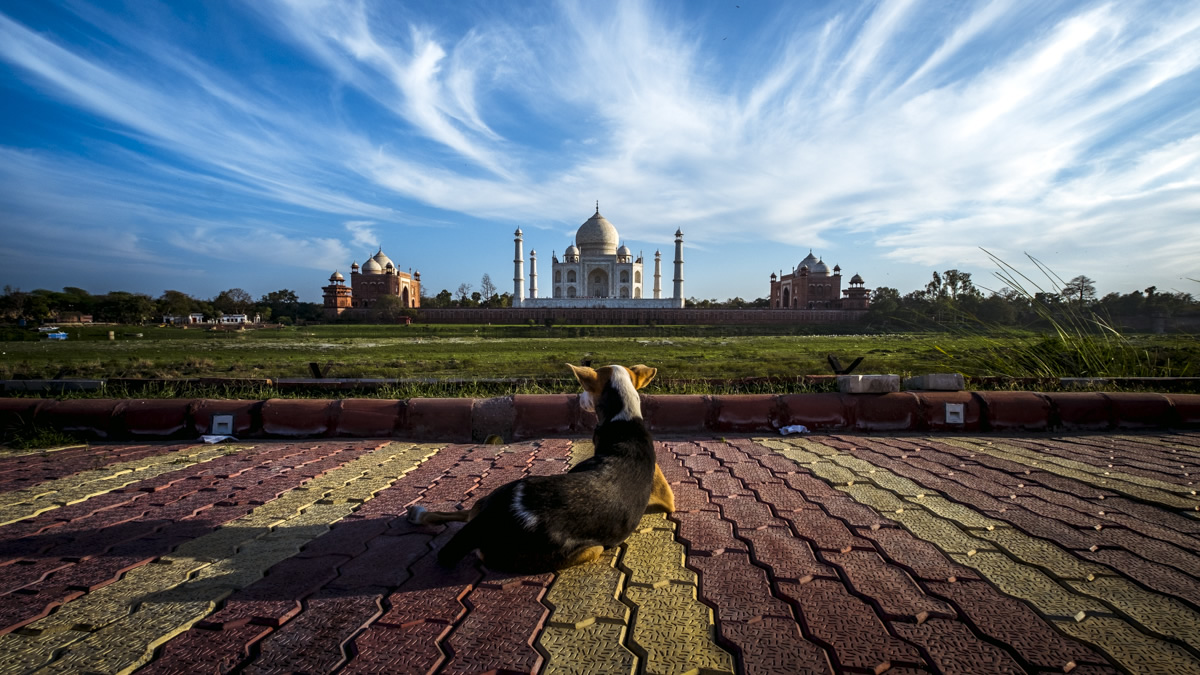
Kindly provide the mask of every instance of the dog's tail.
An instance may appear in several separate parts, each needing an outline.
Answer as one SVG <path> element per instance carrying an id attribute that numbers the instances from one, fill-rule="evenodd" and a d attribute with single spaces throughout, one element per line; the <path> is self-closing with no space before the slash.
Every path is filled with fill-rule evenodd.
<path id="1" fill-rule="evenodd" d="M 485 531 L 481 526 L 481 518 L 476 518 L 467 522 L 446 544 L 438 553 L 438 561 L 440 565 L 448 567 L 455 565 L 458 561 L 474 549 L 479 548 L 482 543 L 482 535 Z"/>

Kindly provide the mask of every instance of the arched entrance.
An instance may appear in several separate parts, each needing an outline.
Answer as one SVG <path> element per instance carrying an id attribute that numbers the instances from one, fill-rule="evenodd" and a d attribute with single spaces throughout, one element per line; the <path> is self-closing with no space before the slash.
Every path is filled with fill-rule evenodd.
<path id="1" fill-rule="evenodd" d="M 783 288 L 783 308 L 790 308 L 791 304 L 790 299 L 790 288 Z"/>
<path id="2" fill-rule="evenodd" d="M 402 305 L 405 307 L 410 307 L 410 295 L 408 287 L 404 287 L 401 295 L 402 301 Z"/>
<path id="3" fill-rule="evenodd" d="M 594 269 L 589 274 L 587 280 L 587 295 L 591 297 L 609 297 L 609 276 L 606 270 L 602 269 Z"/>

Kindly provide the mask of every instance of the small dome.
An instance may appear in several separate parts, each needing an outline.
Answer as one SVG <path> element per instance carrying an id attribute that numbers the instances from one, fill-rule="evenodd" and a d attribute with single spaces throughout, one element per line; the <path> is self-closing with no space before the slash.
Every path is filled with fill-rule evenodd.
<path id="1" fill-rule="evenodd" d="M 612 255 L 616 252 L 619 236 L 615 227 L 601 215 L 597 207 L 595 214 L 579 227 L 575 238 L 580 250 L 584 251 L 590 255 Z"/>
<path id="2" fill-rule="evenodd" d="M 564 255 L 568 257 L 575 256 L 579 254 L 579 250 L 576 246 L 572 244 L 573 245 L 569 245 L 564 254 Z"/>
<path id="3" fill-rule="evenodd" d="M 344 281 L 344 277 L 339 272 L 335 271 L 329 278 L 330 281 Z"/>
<path id="4" fill-rule="evenodd" d="M 631 251 L 627 246 L 623 245 L 617 250 L 617 255 L 620 257 L 627 257 L 631 256 Z"/>
<path id="5" fill-rule="evenodd" d="M 824 264 L 822 260 L 818 260 L 816 264 L 811 267 L 811 273 L 815 275 L 829 276 L 830 272 L 828 267 Z"/>
<path id="6" fill-rule="evenodd" d="M 382 266 L 373 258 L 371 258 L 366 261 L 362 267 L 363 274 L 379 274 L 383 272 Z"/>
<path id="7" fill-rule="evenodd" d="M 810 268 L 807 264 L 803 264 L 799 267 L 798 271 L 803 272 L 808 272 Z"/>
<path id="8" fill-rule="evenodd" d="M 352 262 L 351 269 L 353 270 L 357 270 L 359 269 L 359 265 L 355 262 Z"/>
<path id="9" fill-rule="evenodd" d="M 833 268 L 834 273 L 842 271 L 839 265 L 835 265 Z"/>
<path id="10" fill-rule="evenodd" d="M 851 284 L 863 284 L 864 282 L 862 278 L 859 274 L 854 274 L 850 281 Z"/>

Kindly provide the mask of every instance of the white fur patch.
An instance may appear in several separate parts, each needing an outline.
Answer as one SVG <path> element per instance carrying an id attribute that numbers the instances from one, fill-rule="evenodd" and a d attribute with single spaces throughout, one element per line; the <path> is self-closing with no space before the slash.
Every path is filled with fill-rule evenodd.
<path id="1" fill-rule="evenodd" d="M 595 407 L 594 400 L 590 392 L 584 389 L 579 396 L 579 404 L 582 410 L 595 413 Z"/>
<path id="2" fill-rule="evenodd" d="M 522 503 L 523 497 L 524 483 L 517 483 L 513 490 L 512 507 L 513 513 L 521 523 L 525 529 L 532 531 L 536 528 L 538 521 L 537 515 L 527 510 Z"/>
<path id="3" fill-rule="evenodd" d="M 611 366 L 613 374 L 609 382 L 618 392 L 622 400 L 622 411 L 615 416 L 612 420 L 621 421 L 635 419 L 641 419 L 640 398 L 629 372 L 624 366 L 615 365 Z"/>

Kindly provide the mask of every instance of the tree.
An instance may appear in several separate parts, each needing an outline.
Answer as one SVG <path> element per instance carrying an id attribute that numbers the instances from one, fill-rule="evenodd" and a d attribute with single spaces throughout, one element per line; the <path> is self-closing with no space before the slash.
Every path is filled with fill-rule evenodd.
<path id="1" fill-rule="evenodd" d="M 276 322 L 285 317 L 295 318 L 299 305 L 299 298 L 294 291 L 287 289 L 283 289 L 264 294 L 258 301 L 258 310 L 264 321 L 269 317 L 275 317 Z"/>
<path id="2" fill-rule="evenodd" d="M 9 319 L 13 319 L 18 318 L 21 314 L 24 302 L 24 293 L 10 285 L 6 285 L 3 290 L 3 294 L 0 298 L 0 318 Z"/>
<path id="3" fill-rule="evenodd" d="M 1084 305 L 1092 303 L 1096 300 L 1096 292 L 1093 280 L 1083 275 L 1079 275 L 1067 282 L 1063 287 L 1060 292 L 1064 299 L 1069 302 Z"/>
<path id="4" fill-rule="evenodd" d="M 491 301 L 497 290 L 488 273 L 484 273 L 481 279 L 480 293 L 486 305 L 490 305 Z"/>
<path id="5" fill-rule="evenodd" d="M 453 301 L 453 297 L 450 291 L 446 289 L 443 289 L 435 296 L 433 306 L 437 308 L 449 308 Z"/>
<path id="6" fill-rule="evenodd" d="M 141 323 L 154 314 L 157 308 L 151 296 L 120 291 L 113 291 L 104 296 L 100 302 L 97 311 L 102 320 L 130 324 Z"/>
<path id="7" fill-rule="evenodd" d="M 165 315 L 179 316 L 184 317 L 193 311 L 197 304 L 195 299 L 185 293 L 174 290 L 166 290 L 157 300 L 158 311 Z"/>
<path id="8" fill-rule="evenodd" d="M 248 313 L 254 303 L 249 293 L 240 288 L 233 288 L 220 292 L 212 301 L 213 305 L 216 311 L 226 315 L 231 314 L 244 314 Z"/>
<path id="9" fill-rule="evenodd" d="M 384 321 L 392 322 L 397 321 L 403 317 L 408 316 L 412 317 L 416 315 L 416 311 L 404 306 L 403 301 L 399 296 L 386 295 L 379 298 L 372 309 L 378 319 Z"/>
<path id="10" fill-rule="evenodd" d="M 456 293 L 460 307 L 462 306 L 471 295 L 472 285 L 467 283 L 462 283 L 457 289 Z"/>

